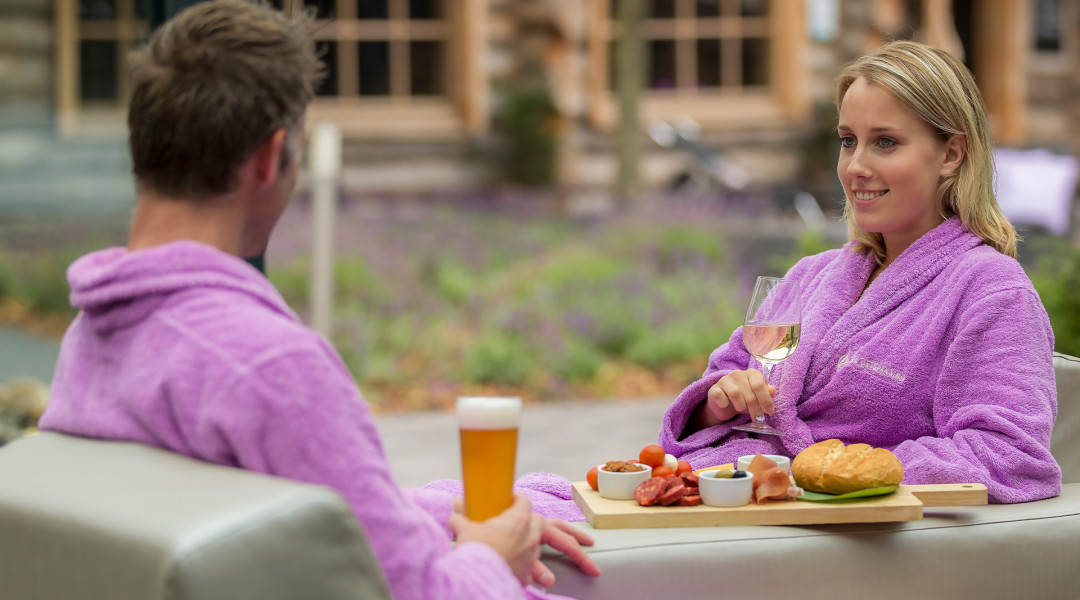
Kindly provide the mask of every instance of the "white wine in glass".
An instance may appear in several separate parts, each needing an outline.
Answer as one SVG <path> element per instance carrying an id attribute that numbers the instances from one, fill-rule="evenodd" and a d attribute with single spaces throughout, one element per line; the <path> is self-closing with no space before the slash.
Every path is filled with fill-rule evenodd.
<path id="1" fill-rule="evenodd" d="M 761 276 L 756 279 L 754 290 L 745 316 L 742 334 L 745 347 L 761 364 L 766 388 L 768 385 L 772 366 L 790 356 L 798 347 L 801 325 L 801 306 L 799 285 L 797 281 Z M 749 423 L 732 427 L 737 430 L 770 435 L 780 435 L 779 431 L 765 423 L 765 415 L 763 411 Z"/>

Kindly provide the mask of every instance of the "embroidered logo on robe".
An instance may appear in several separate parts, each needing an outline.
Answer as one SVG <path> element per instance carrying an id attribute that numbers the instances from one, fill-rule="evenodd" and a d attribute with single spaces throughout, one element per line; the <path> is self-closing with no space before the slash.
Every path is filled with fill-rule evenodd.
<path id="1" fill-rule="evenodd" d="M 839 358 L 837 369 L 838 371 L 847 365 L 854 365 L 858 367 L 873 371 L 883 376 L 893 380 L 899 383 L 903 383 L 906 379 L 906 375 L 893 367 L 871 359 L 853 354 L 849 351 Z"/>

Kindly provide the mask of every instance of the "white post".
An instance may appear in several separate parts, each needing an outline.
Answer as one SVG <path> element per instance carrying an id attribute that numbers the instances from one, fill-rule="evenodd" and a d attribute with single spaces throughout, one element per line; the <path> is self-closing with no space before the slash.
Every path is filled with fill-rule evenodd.
<path id="1" fill-rule="evenodd" d="M 312 274 L 310 295 L 311 327 L 329 338 L 330 331 L 333 293 L 333 227 L 336 209 L 335 198 L 342 159 L 342 136 L 339 127 L 333 123 L 319 122 L 311 129 L 309 163 L 313 190 L 312 203 L 313 236 L 312 243 Z"/>

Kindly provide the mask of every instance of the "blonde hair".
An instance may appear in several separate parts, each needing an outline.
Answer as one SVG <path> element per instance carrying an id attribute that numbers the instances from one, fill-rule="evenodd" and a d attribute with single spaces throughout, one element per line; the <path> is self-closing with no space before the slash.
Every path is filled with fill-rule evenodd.
<path id="1" fill-rule="evenodd" d="M 848 63 L 837 78 L 836 103 L 838 111 L 848 90 L 858 77 L 887 91 L 937 131 L 944 141 L 957 134 L 965 138 L 965 152 L 960 166 L 951 174 L 942 178 L 938 188 L 939 209 L 944 220 L 958 214 L 963 226 L 1000 252 L 1015 258 L 1017 241 L 1015 229 L 1000 210 L 993 191 L 993 143 L 984 102 L 971 74 L 961 62 L 942 50 L 911 41 L 896 41 L 884 45 L 874 52 Z M 882 234 L 862 231 L 854 222 L 849 199 L 843 208 L 849 239 L 855 242 L 858 250 L 871 253 L 881 265 L 886 257 Z"/>

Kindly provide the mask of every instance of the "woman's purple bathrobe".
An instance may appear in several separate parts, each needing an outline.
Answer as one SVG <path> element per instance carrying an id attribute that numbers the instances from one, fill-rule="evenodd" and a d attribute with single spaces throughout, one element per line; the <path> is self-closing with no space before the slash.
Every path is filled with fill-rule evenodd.
<path id="1" fill-rule="evenodd" d="M 731 370 L 748 368 L 752 361 L 737 329 L 728 342 L 713 351 L 704 377 L 687 387 L 666 412 L 659 443 L 697 468 L 732 462 L 738 456 L 758 452 L 794 455 L 815 442 L 832 438 L 890 448 L 904 464 L 906 484 L 976 482 L 986 484 L 992 501 L 1010 504 L 1056 496 L 1061 490 L 1061 472 L 1050 452 L 1050 438 L 1057 411 L 1055 379 L 1052 363 L 1053 335 L 1044 306 L 1018 262 L 986 245 L 953 217 L 915 242 L 863 292 L 875 264 L 870 254 L 854 252 L 850 245 L 801 260 L 786 276 L 801 283 L 803 314 L 801 337 L 796 353 L 773 369 L 775 413 L 767 418 L 783 435 L 757 438 L 730 428 L 749 419 L 743 414 L 728 422 L 684 436 L 684 428 L 691 411 L 706 398 L 708 389 Z"/>

